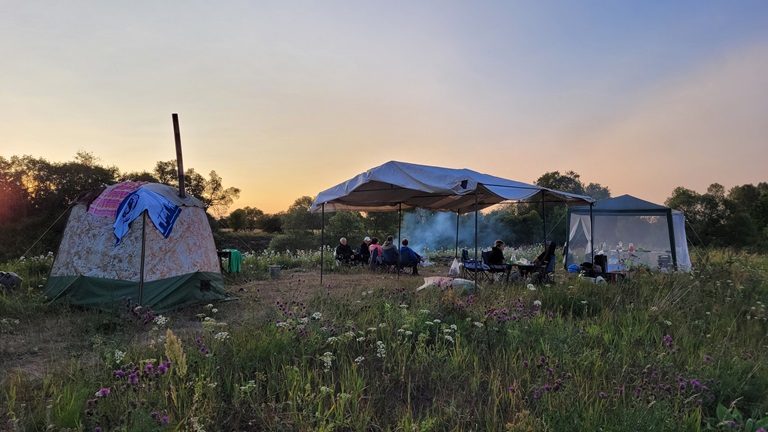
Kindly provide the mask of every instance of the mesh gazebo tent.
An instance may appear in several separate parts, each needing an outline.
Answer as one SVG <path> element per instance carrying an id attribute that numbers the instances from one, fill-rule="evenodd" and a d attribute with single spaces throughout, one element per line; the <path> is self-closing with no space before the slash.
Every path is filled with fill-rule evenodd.
<path id="1" fill-rule="evenodd" d="M 628 265 L 643 265 L 656 269 L 663 261 L 670 259 L 672 268 L 682 271 L 690 271 L 691 265 L 686 238 L 684 215 L 681 212 L 627 195 L 596 201 L 591 209 L 587 206 L 571 206 L 568 211 L 568 240 L 565 251 L 566 255 L 565 266 L 591 261 L 592 253 L 597 254 L 601 252 L 610 260 L 615 260 Z"/>

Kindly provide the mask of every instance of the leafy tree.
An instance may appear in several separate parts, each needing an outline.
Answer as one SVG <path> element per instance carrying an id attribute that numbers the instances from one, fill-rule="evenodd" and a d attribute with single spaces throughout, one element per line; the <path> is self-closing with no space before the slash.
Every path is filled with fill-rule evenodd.
<path id="1" fill-rule="evenodd" d="M 0 204 L 0 226 L 19 220 L 25 217 L 27 213 L 27 203 L 30 198 L 27 188 L 24 185 L 22 172 L 15 170 L 12 162 L 0 156 Z"/>
<path id="2" fill-rule="evenodd" d="M 259 219 L 264 217 L 264 212 L 256 208 L 246 207 L 244 208 L 233 211 L 226 219 L 227 225 L 231 228 L 236 231 L 248 229 L 253 229 L 257 228 Z"/>
<path id="3" fill-rule="evenodd" d="M 282 232 L 282 224 L 283 212 L 275 214 L 266 214 L 257 220 L 256 228 L 261 230 L 267 233 L 278 233 Z"/>
<path id="4" fill-rule="evenodd" d="M 322 225 L 322 215 L 310 212 L 310 208 L 313 202 L 313 198 L 308 196 L 302 196 L 296 200 L 282 216 L 282 227 L 284 231 L 313 231 L 321 229 Z"/>
<path id="5" fill-rule="evenodd" d="M 580 179 L 580 175 L 573 171 L 570 170 L 561 175 L 559 171 L 547 172 L 536 180 L 535 184 L 548 188 L 571 193 L 583 195 L 585 194 L 584 186 Z"/>
<path id="6" fill-rule="evenodd" d="M 348 238 L 350 246 L 354 248 L 361 242 L 366 232 L 364 229 L 364 218 L 357 212 L 344 212 L 335 212 L 327 221 L 325 229 L 325 244 L 335 247 L 341 237 Z"/>
<path id="7" fill-rule="evenodd" d="M 196 172 L 193 168 L 189 168 L 184 172 L 185 191 L 199 199 L 207 208 L 216 211 L 223 212 L 239 197 L 240 189 L 235 187 L 223 188 L 222 179 L 215 171 L 211 171 L 208 179 Z M 156 163 L 153 173 L 159 182 L 178 188 L 178 170 L 176 161 L 173 160 L 169 161 L 160 161 Z"/>
<path id="8" fill-rule="evenodd" d="M 363 228 L 365 232 L 365 235 L 382 237 L 397 232 L 399 224 L 399 212 L 370 212 L 365 215 L 363 223 Z M 361 242 L 362 238 L 359 239 Z"/>
<path id="9" fill-rule="evenodd" d="M 159 182 L 155 175 L 147 171 L 142 171 L 138 172 L 131 172 L 122 174 L 119 179 L 120 182 L 129 181 L 142 181 L 154 183 L 159 183 Z"/>

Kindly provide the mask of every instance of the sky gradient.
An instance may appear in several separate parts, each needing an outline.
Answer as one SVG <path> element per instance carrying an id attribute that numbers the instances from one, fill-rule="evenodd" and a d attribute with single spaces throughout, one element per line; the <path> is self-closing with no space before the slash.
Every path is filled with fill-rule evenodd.
<path id="1" fill-rule="evenodd" d="M 250 206 L 272 213 L 287 209 L 299 196 L 312 196 L 375 166 L 391 160 L 473 170 L 531 184 L 545 172 L 575 170 L 585 183 L 594 182 L 609 187 L 614 197 L 626 193 L 661 204 L 678 185 L 703 193 L 712 182 L 732 186 L 768 181 L 768 2 L 758 1 L 483 1 L 344 1 L 247 1 L 21 2 L 0 0 L 4 12 L 0 17 L 0 156 L 29 155 L 57 162 L 72 160 L 78 151 L 92 152 L 103 165 L 117 165 L 122 172 L 152 170 L 156 162 L 175 159 L 171 113 L 179 114 L 185 166 L 205 175 L 214 169 L 228 186 L 243 190 L 230 210 Z"/>

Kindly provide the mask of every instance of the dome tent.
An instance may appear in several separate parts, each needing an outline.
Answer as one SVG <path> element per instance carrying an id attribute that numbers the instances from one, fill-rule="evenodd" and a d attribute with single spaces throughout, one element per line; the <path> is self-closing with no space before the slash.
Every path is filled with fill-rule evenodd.
<path id="1" fill-rule="evenodd" d="M 189 305 L 226 299 L 215 245 L 203 204 L 192 196 L 179 197 L 177 189 L 166 185 L 141 182 L 122 182 L 100 191 L 93 191 L 82 195 L 73 204 L 44 292 L 49 300 L 113 310 L 123 305 L 126 298 L 159 312 Z"/>
<path id="2" fill-rule="evenodd" d="M 681 212 L 627 195 L 596 201 L 592 209 L 586 206 L 569 207 L 567 226 L 568 240 L 564 251 L 566 255 L 565 267 L 591 260 L 593 250 L 596 255 L 602 252 L 607 256 L 622 262 L 628 266 L 639 265 L 657 268 L 668 259 L 672 268 L 682 271 L 690 271 L 691 263 L 687 245 L 684 216 Z"/>

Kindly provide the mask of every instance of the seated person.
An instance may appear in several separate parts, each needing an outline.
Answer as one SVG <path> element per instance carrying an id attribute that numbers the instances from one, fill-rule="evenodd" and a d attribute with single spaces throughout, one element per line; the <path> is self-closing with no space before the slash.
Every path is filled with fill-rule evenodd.
<path id="1" fill-rule="evenodd" d="M 401 268 L 405 268 L 409 267 L 412 268 L 412 275 L 418 275 L 418 267 L 419 263 L 426 260 L 418 254 L 412 249 L 408 246 L 409 242 L 407 238 L 402 239 L 402 245 L 400 249 L 400 264 Z"/>
<path id="2" fill-rule="evenodd" d="M 511 269 L 511 265 L 506 263 L 503 252 L 505 248 L 505 243 L 501 240 L 496 240 L 488 256 L 488 260 L 487 264 L 491 269 L 492 272 L 507 272 Z"/>
<path id="3" fill-rule="evenodd" d="M 371 237 L 366 236 L 358 251 L 358 261 L 364 263 L 368 263 L 370 260 L 370 254 L 369 247 L 371 243 Z"/>
<path id="4" fill-rule="evenodd" d="M 352 264 L 355 260 L 355 254 L 350 246 L 349 246 L 345 237 L 341 237 L 339 243 L 335 250 L 335 256 L 336 260 L 340 261 L 347 264 Z"/>
<path id="5" fill-rule="evenodd" d="M 370 258 L 370 263 L 369 263 L 372 267 L 378 264 L 383 264 L 383 252 L 382 245 L 378 244 L 379 240 L 377 237 L 373 237 L 370 241 L 370 244 L 368 249 Z"/>
<path id="6" fill-rule="evenodd" d="M 540 254 L 534 259 L 534 263 L 538 267 L 548 264 L 551 260 L 555 258 L 555 253 L 556 245 L 554 242 L 550 241 L 544 251 Z"/>
<path id="7" fill-rule="evenodd" d="M 382 246 L 382 250 L 383 258 L 385 264 L 393 265 L 397 265 L 399 260 L 398 253 L 396 246 L 393 242 L 393 236 L 389 235 L 387 239 Z"/>

